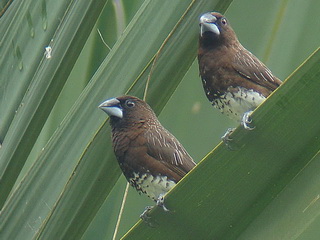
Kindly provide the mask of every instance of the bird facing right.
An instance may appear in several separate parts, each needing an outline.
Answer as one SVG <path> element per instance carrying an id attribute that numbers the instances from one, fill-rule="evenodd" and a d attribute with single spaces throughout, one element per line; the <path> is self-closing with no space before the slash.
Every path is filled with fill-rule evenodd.
<path id="1" fill-rule="evenodd" d="M 272 73 L 261 61 L 250 52 L 242 46 L 228 21 L 222 14 L 215 12 L 210 12 L 203 14 L 200 18 L 200 30 L 198 54 L 199 70 L 205 93 L 212 105 L 231 118 L 241 122 L 245 128 L 250 129 L 248 125 L 248 117 L 251 111 L 263 102 L 282 82 L 276 77 Z"/>

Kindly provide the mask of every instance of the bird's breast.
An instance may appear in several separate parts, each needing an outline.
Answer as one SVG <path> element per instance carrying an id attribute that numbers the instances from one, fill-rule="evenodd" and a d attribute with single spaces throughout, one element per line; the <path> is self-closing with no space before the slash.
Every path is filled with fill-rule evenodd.
<path id="1" fill-rule="evenodd" d="M 118 159 L 123 157 L 127 153 L 128 149 L 133 147 L 146 145 L 145 144 L 145 142 L 142 136 L 143 134 L 143 129 L 136 128 L 138 129 L 133 128 L 133 129 L 123 131 L 115 130 L 113 132 L 112 136 L 114 151 Z"/>

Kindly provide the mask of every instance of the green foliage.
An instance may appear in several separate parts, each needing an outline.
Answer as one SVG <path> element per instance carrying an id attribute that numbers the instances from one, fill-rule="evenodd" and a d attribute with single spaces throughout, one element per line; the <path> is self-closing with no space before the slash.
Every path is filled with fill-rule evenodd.
<path id="1" fill-rule="evenodd" d="M 206 153 L 211 152 L 192 172 L 169 193 L 165 201 L 171 211 L 168 215 L 157 208 L 151 213 L 152 220 L 158 224 L 154 229 L 140 222 L 126 235 L 125 239 L 144 239 L 146 235 L 153 239 L 195 238 L 200 239 L 215 237 L 219 239 L 316 239 L 319 234 L 317 204 L 319 134 L 317 102 L 319 97 L 318 51 L 292 75 L 285 84 L 252 114 L 256 130 L 248 132 L 240 128 L 233 134 L 235 151 L 230 151 L 222 144 L 210 152 L 220 141 L 220 137 L 228 127 L 235 125 L 211 107 L 204 95 L 195 62 L 198 33 L 197 18 L 201 13 L 212 10 L 225 12 L 242 43 L 265 62 L 278 77 L 284 79 L 298 67 L 319 45 L 320 38 L 318 17 L 319 1 L 263 1 L 235 0 L 228 9 L 230 1 L 151 1 L 146 0 L 100 1 L 15 0 L 0 17 L 0 139 L 4 141 L 0 153 L 0 201 L 3 206 L 0 215 L 0 239 L 111 239 L 119 211 L 125 184 L 112 151 L 106 115 L 97 108 L 98 104 L 107 98 L 127 93 L 145 98 L 159 115 L 161 122 L 181 141 L 198 163 Z M 144 207 L 153 203 L 130 188 L 117 238 L 123 236 L 137 220 Z M 52 58 L 44 57 L 45 47 L 51 45 Z"/>
<path id="2" fill-rule="evenodd" d="M 320 71 L 319 66 L 320 52 L 319 50 L 306 62 L 262 105 L 252 114 L 255 128 L 252 132 L 240 127 L 231 135 L 232 139 L 231 145 L 233 152 L 222 143 L 204 159 L 199 163 L 197 167 L 168 194 L 166 200 L 166 205 L 172 212 L 166 213 L 160 208 L 155 209 L 150 216 L 157 226 L 153 228 L 147 227 L 141 222 L 126 235 L 125 239 L 140 239 L 144 236 L 149 236 L 153 239 L 168 238 L 176 239 L 180 238 L 187 239 L 205 238 L 210 239 L 234 239 L 243 233 L 246 237 L 242 239 L 274 239 L 270 235 L 262 236 L 256 228 L 243 232 L 251 224 L 256 225 L 255 219 L 262 213 L 269 204 L 278 209 L 284 203 L 274 202 L 279 196 L 289 199 L 283 191 L 300 175 L 304 174 L 305 168 L 310 163 L 317 164 L 318 154 L 320 147 L 320 126 L 318 122 L 320 111 L 316 104 L 320 101 L 319 86 Z M 315 225 L 314 213 L 304 217 L 297 211 L 294 219 L 302 219 L 309 223 L 299 227 L 302 233 L 311 223 Z M 259 229 L 266 232 L 270 231 L 269 219 L 274 219 L 271 213 L 267 213 L 267 217 L 259 219 Z M 276 236 L 285 236 L 291 239 L 295 236 L 296 232 L 288 233 L 288 228 L 284 229 L 272 224 L 278 230 Z M 299 209 L 308 208 L 310 202 L 300 202 Z M 297 195 L 304 189 L 294 189 Z M 312 177 L 318 178 L 318 173 L 314 172 Z M 293 213 L 282 210 L 283 215 Z M 308 101 L 304 101 L 310 96 L 315 96 Z M 318 192 L 314 192 L 314 199 L 318 196 Z M 316 182 L 309 182 L 315 187 Z M 292 188 L 289 195 L 292 196 Z M 310 206 L 315 211 L 315 207 Z M 279 212 L 274 212 L 277 216 Z"/>

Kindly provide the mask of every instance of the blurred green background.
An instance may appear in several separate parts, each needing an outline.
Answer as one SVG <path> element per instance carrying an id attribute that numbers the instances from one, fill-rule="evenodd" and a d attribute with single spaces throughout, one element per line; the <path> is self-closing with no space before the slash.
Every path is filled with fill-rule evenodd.
<path id="1" fill-rule="evenodd" d="M 320 38 L 320 21 L 319 14 L 320 4 L 318 0 L 301 1 L 297 0 L 254 0 L 233 0 L 225 14 L 237 34 L 240 41 L 245 47 L 261 59 L 272 71 L 275 75 L 284 80 L 319 46 Z M 145 1 L 139 0 L 109 0 L 106 5 L 85 44 L 53 108 L 21 172 L 14 188 L 18 187 L 22 179 L 27 175 L 30 168 L 38 158 L 54 132 L 59 128 L 75 102 L 108 55 L 127 26 Z M 221 137 L 229 127 L 236 127 L 237 123 L 220 114 L 218 110 L 212 107 L 204 95 L 201 82 L 199 76 L 196 58 L 190 68 L 160 114 L 159 119 L 166 128 L 175 135 L 197 162 L 204 158 L 215 146 L 221 142 Z M 112 239 L 113 234 L 126 184 L 125 178 L 121 175 L 119 179 L 108 196 L 81 239 Z M 124 235 L 137 221 L 145 206 L 155 204 L 145 196 L 138 195 L 136 191 L 130 188 L 127 200 L 118 233 L 117 239 Z M 102 111 L 96 109 L 99 114 L 100 120 L 106 117 Z M 116 95 L 106 94 L 101 101 Z M 193 27 L 198 26 L 198 19 L 195 18 L 193 23 Z M 167 95 L 160 88 L 158 95 Z M 0 87 L 1 93 L 5 88 L 3 81 Z M 122 74 L 126 74 L 126 69 L 122 69 Z M 6 129 L 4 125 L 0 122 L 2 129 Z M 216 9 L 208 9 L 205 11 L 211 11 Z M 42 6 L 47 2 L 42 1 Z M 2 140 L 6 134 L 2 134 Z M 101 184 L 105 184 L 102 178 Z M 173 57 L 176 52 L 172 51 Z M 0 5 L 4 6 L 6 1 Z M 96 102 L 97 107 L 100 102 Z"/>
<path id="2" fill-rule="evenodd" d="M 284 80 L 319 46 L 320 34 L 317 30 L 320 26 L 320 19 L 315 17 L 313 22 L 309 20 L 308 14 L 316 17 L 320 4 L 316 1 L 281 1 L 273 0 L 269 1 L 259 0 L 252 1 L 248 0 L 234 0 L 225 14 L 228 18 L 240 41 L 243 45 L 262 60 L 280 79 Z M 197 60 L 195 60 L 179 86 L 159 116 L 161 123 L 178 138 L 195 160 L 197 163 L 221 141 L 221 137 L 225 132 L 227 128 L 238 126 L 235 122 L 223 115 L 216 109 L 211 106 L 203 92 L 202 84 L 199 77 Z M 119 232 L 120 236 L 128 230 L 126 226 L 132 226 L 145 206 L 154 204 L 144 196 L 140 196 L 130 187 L 128 198 Z M 118 206 L 110 205 L 107 200 L 95 218 L 100 224 L 90 226 L 85 236 L 90 240 L 96 233 L 101 233 L 104 229 L 108 232 L 104 224 L 106 215 L 113 211 L 113 215 L 117 213 L 126 181 L 122 175 L 110 198 L 118 202 Z M 290 40 L 281 43 L 282 39 L 288 39 L 288 35 Z M 99 231 L 95 228 L 100 226 Z M 194 24 L 198 24 L 196 19 Z M 207 9 L 211 11 L 215 9 Z"/>

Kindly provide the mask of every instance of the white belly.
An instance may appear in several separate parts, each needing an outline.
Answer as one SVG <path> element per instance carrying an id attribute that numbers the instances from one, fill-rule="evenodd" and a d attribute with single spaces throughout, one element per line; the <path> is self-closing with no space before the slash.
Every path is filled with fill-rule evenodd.
<path id="1" fill-rule="evenodd" d="M 146 194 L 152 199 L 156 201 L 159 197 L 160 194 L 164 194 L 168 192 L 172 187 L 176 185 L 175 181 L 169 180 L 168 180 L 167 176 L 158 176 L 154 177 L 151 175 L 144 174 L 140 175 L 136 173 L 134 173 L 134 177 L 130 179 L 130 183 L 135 187 L 136 187 L 138 192 L 142 192 Z"/>
<path id="2" fill-rule="evenodd" d="M 227 115 L 229 117 L 237 121 L 241 121 L 244 114 L 245 113 L 249 111 L 253 110 L 258 106 L 265 100 L 264 96 L 252 90 L 248 90 L 243 88 L 238 87 L 239 91 L 238 92 L 234 92 L 232 93 L 228 92 L 219 99 L 215 99 L 212 103 L 214 107 L 218 108 L 222 113 Z"/>

